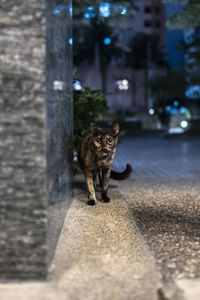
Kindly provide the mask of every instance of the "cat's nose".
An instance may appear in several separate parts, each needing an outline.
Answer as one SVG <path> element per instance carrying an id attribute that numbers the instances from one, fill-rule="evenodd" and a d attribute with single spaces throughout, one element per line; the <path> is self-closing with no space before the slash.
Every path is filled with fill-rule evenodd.
<path id="1" fill-rule="evenodd" d="M 102 148 L 102 152 L 107 153 L 110 151 L 106 148 Z"/>

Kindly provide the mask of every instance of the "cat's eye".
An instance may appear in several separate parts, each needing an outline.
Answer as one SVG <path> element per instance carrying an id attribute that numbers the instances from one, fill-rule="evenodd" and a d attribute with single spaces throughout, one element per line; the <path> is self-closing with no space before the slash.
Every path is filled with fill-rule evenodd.
<path id="1" fill-rule="evenodd" d="M 112 139 L 110 137 L 108 140 L 108 143 L 112 143 Z"/>
<path id="2" fill-rule="evenodd" d="M 97 143 L 100 143 L 100 139 L 98 137 L 96 140 Z"/>

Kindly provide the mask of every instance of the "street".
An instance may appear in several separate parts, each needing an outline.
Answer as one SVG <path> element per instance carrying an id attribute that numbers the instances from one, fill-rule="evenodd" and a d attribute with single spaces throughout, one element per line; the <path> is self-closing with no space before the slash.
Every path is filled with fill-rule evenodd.
<path id="1" fill-rule="evenodd" d="M 135 136 L 127 138 L 122 138 L 119 145 L 118 145 L 116 157 L 114 165 L 117 169 L 122 170 L 125 166 L 126 163 L 130 163 L 133 168 L 132 179 L 146 179 L 144 178 L 152 179 L 179 180 L 183 179 L 190 180 L 196 180 L 200 179 L 200 139 L 197 137 L 179 137 L 165 138 L 164 136 L 156 135 L 152 136 L 141 137 Z"/>
<path id="2" fill-rule="evenodd" d="M 131 178 L 126 181 L 120 183 L 120 189 L 126 194 L 126 198 L 133 215 L 134 220 L 143 236 L 155 259 L 158 267 L 162 274 L 164 279 L 194 278 L 200 276 L 200 189 L 199 185 L 200 173 L 200 150 L 199 152 L 200 141 L 197 137 L 193 138 L 189 137 L 167 139 L 161 136 L 149 136 L 147 137 L 140 137 L 124 138 L 119 145 L 114 165 L 114 170 L 122 170 L 127 162 L 131 164 L 133 168 L 133 172 Z"/>

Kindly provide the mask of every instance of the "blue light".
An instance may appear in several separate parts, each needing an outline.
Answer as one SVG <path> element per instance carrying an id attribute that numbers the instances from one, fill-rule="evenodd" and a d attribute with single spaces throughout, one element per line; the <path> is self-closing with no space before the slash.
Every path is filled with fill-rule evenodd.
<path id="1" fill-rule="evenodd" d="M 69 13 L 71 17 L 73 14 L 73 10 L 72 5 L 70 5 L 69 9 Z"/>
<path id="2" fill-rule="evenodd" d="M 104 43 L 105 45 L 109 45 L 111 42 L 111 38 L 107 37 L 105 38 L 104 39 Z"/>
<path id="3" fill-rule="evenodd" d="M 171 113 L 171 106 L 167 105 L 169 106 L 166 106 L 166 111 L 169 113 Z"/>
<path id="4" fill-rule="evenodd" d="M 54 15 L 59 15 L 61 12 L 62 11 L 58 8 L 57 8 L 55 9 L 54 10 Z"/>
<path id="5" fill-rule="evenodd" d="M 179 104 L 179 102 L 178 101 L 174 101 L 174 106 L 176 106 L 176 108 Z"/>
<path id="6" fill-rule="evenodd" d="M 110 3 L 106 2 L 104 3 L 102 3 L 99 7 L 99 12 L 101 16 L 107 18 L 105 17 L 109 17 L 110 13 L 110 9 L 111 7 Z"/>
<path id="7" fill-rule="evenodd" d="M 69 40 L 69 44 L 72 45 L 73 45 L 73 39 L 71 37 Z"/>
<path id="8" fill-rule="evenodd" d="M 178 113 L 178 110 L 176 108 L 172 108 L 171 111 L 172 116 L 173 115 Z"/>
<path id="9" fill-rule="evenodd" d="M 66 5 L 57 5 L 55 9 L 53 10 L 53 14 L 56 15 L 58 15 L 62 13 L 62 12 L 68 8 L 68 6 Z"/>
<path id="10" fill-rule="evenodd" d="M 188 110 L 186 107 L 181 107 L 180 110 L 180 114 L 187 114 Z"/>
<path id="11" fill-rule="evenodd" d="M 94 8 L 93 6 L 89 6 L 87 9 L 87 10 L 84 14 L 84 18 L 89 19 L 94 18 L 95 17 Z"/>
<path id="12" fill-rule="evenodd" d="M 124 7 L 123 9 L 122 7 L 121 13 L 122 15 L 126 14 L 127 10 L 128 9 Z"/>
<path id="13" fill-rule="evenodd" d="M 89 19 L 90 19 L 90 14 L 87 12 L 84 13 L 84 18 Z"/>
<path id="14" fill-rule="evenodd" d="M 186 92 L 186 97 L 190 98 L 191 99 L 199 99 L 200 97 L 200 86 L 196 85 L 197 86 L 190 86 Z"/>

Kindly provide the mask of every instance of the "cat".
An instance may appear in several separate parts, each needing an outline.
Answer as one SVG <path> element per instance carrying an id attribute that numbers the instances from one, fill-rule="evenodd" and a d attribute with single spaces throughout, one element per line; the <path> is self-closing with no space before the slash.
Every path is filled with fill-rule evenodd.
<path id="1" fill-rule="evenodd" d="M 109 179 L 123 180 L 129 177 L 131 173 L 132 169 L 129 164 L 126 165 L 126 169 L 121 173 L 116 172 L 111 169 L 115 154 L 118 141 L 119 131 L 119 123 L 114 123 L 111 128 L 99 128 L 95 123 L 91 123 L 90 129 L 83 138 L 77 153 L 78 162 L 81 169 L 85 177 L 89 194 L 88 195 L 88 205 L 96 205 L 95 184 L 97 174 L 99 177 L 99 181 L 101 189 L 101 200 L 106 203 L 110 201 L 110 199 L 107 194 L 108 189 Z"/>

